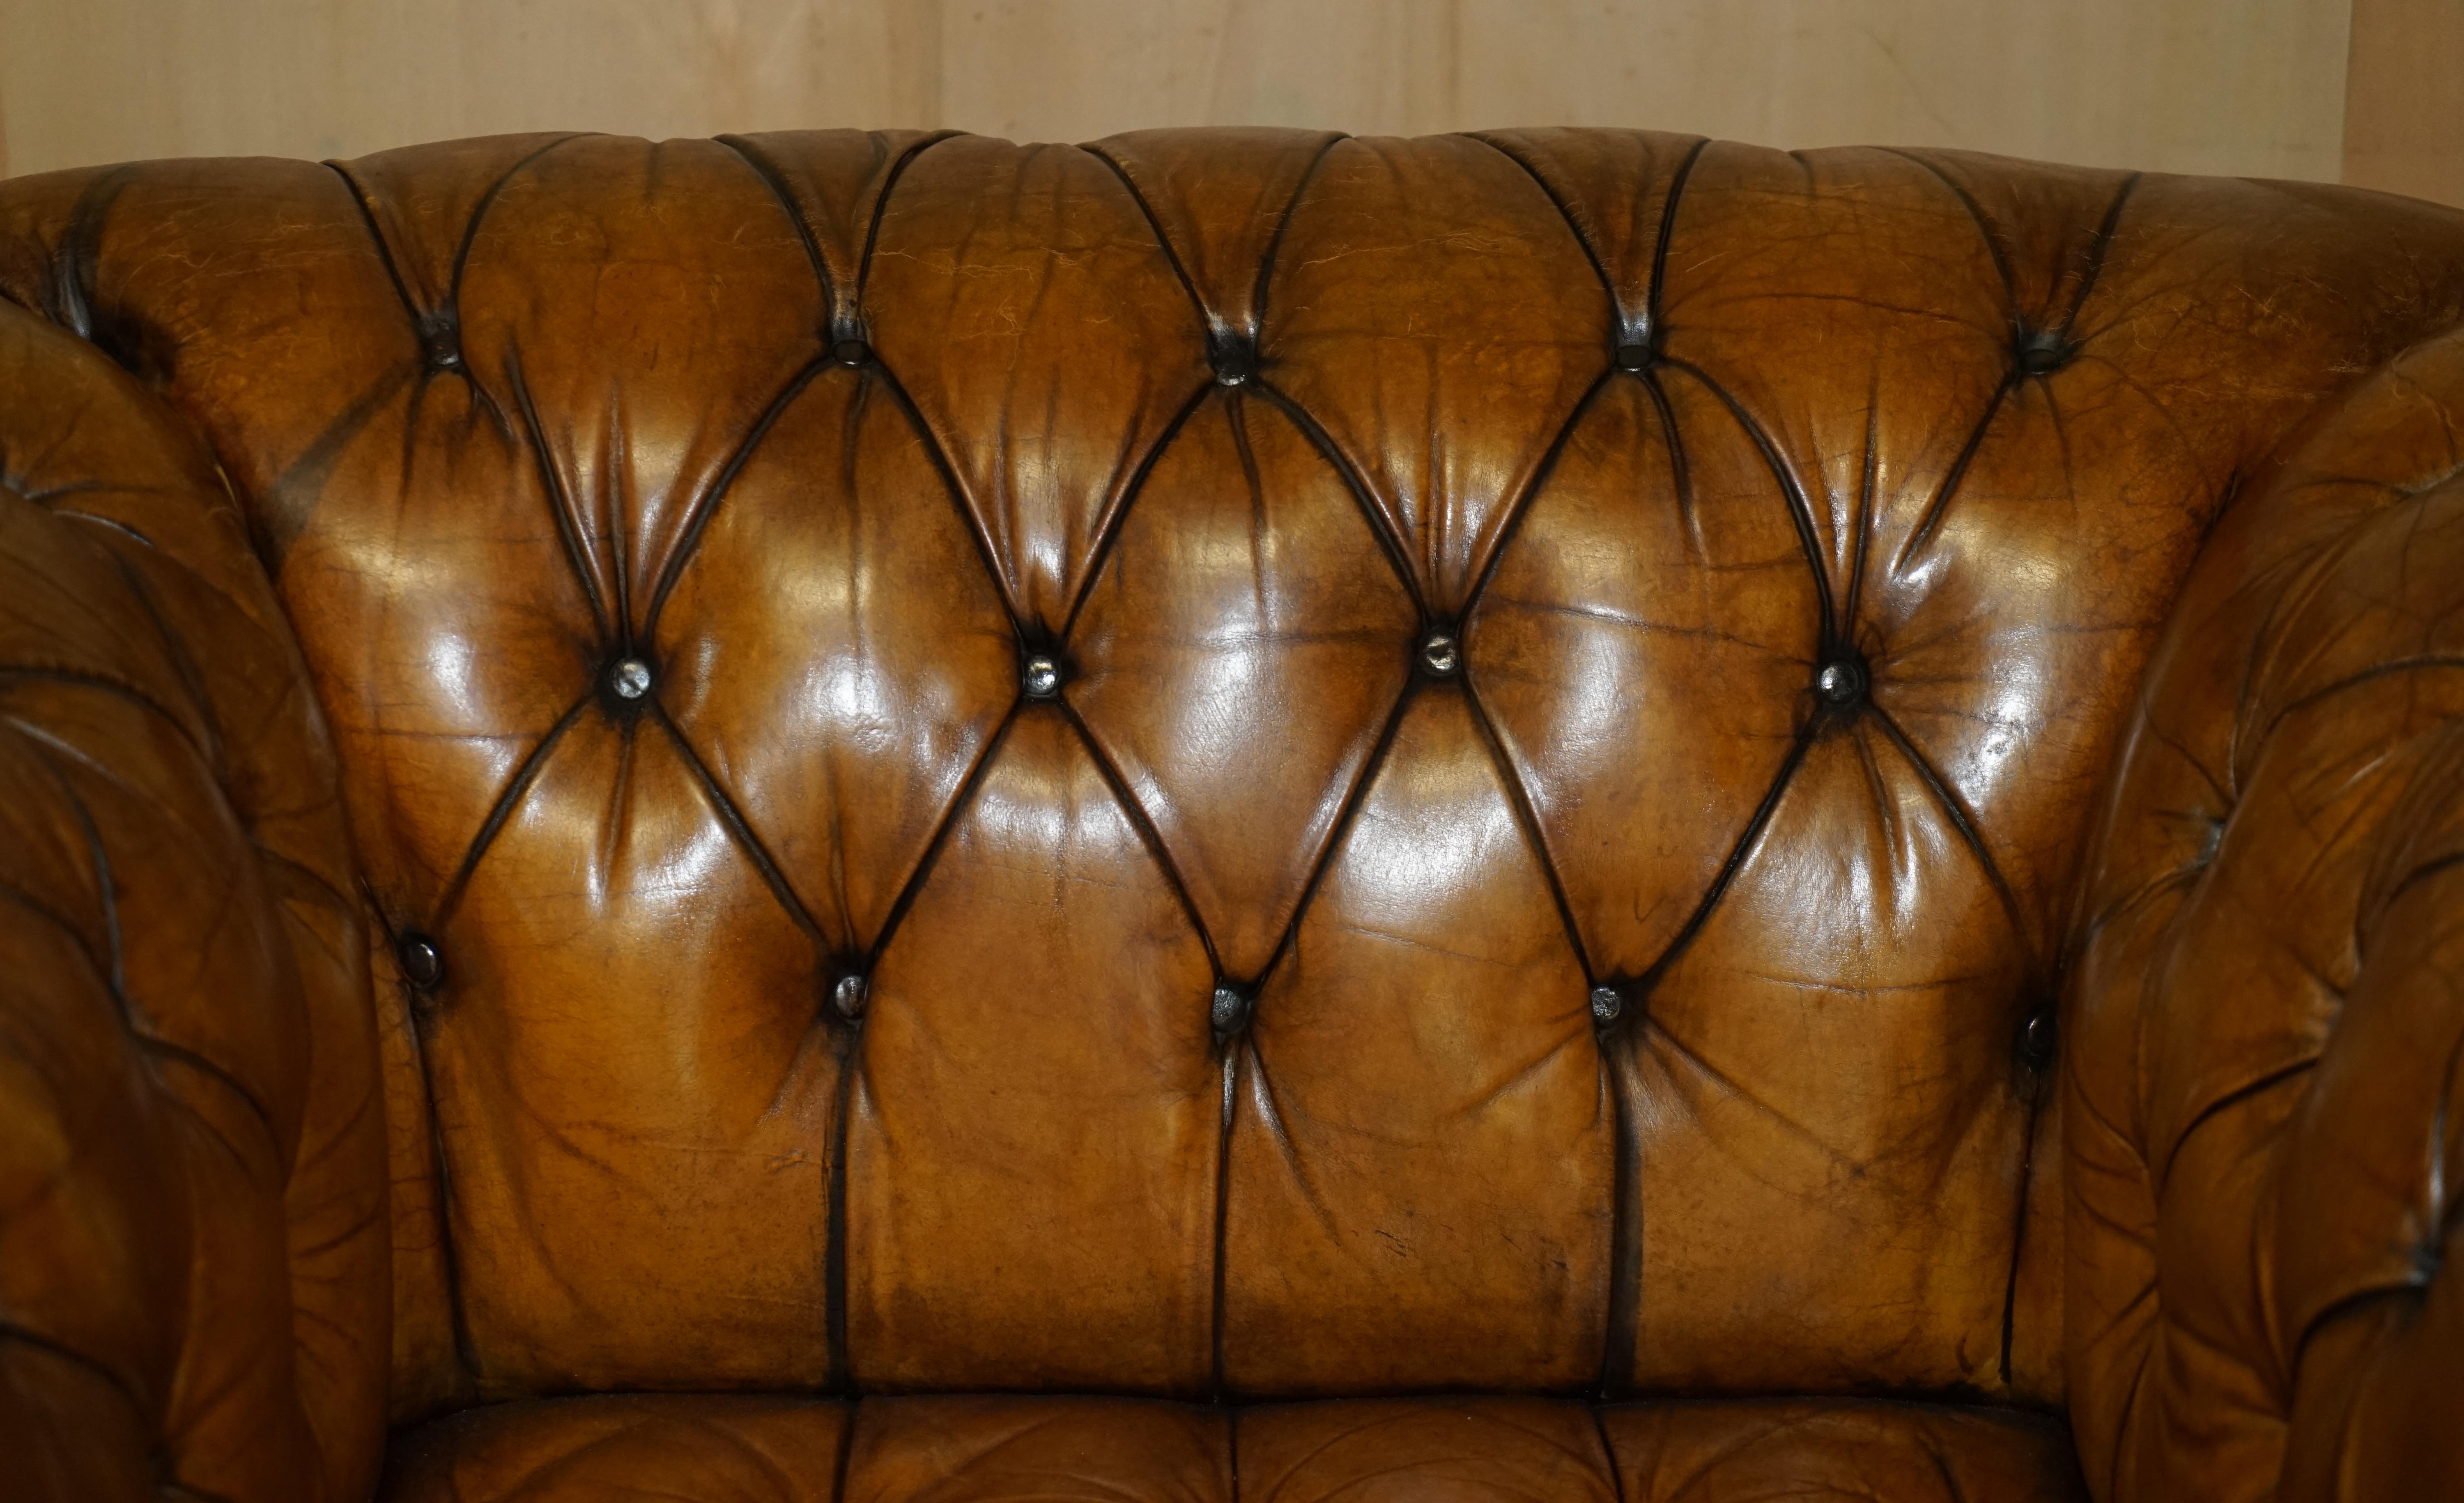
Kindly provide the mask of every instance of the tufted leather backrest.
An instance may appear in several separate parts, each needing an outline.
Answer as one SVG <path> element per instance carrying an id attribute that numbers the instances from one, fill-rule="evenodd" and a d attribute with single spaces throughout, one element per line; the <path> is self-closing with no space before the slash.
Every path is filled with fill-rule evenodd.
<path id="1" fill-rule="evenodd" d="M 2160 623 L 2235 481 L 2324 390 L 2460 313 L 2464 221 L 2430 208 L 2321 188 L 2063 170 L 1950 153 L 1776 152 L 1626 131 L 1540 131 L 1406 142 L 1215 130 L 1133 134 L 1084 148 L 840 131 L 672 144 L 545 136 L 454 143 L 341 164 L 189 163 L 26 180 L 0 189 L 0 291 L 91 334 L 198 422 L 241 492 L 335 729 L 381 960 L 396 1191 L 396 1411 L 575 1387 L 1039 1387 L 1254 1395 L 1440 1388 L 1965 1391 L 2060 1400 L 2059 1100 L 2046 1080 L 2083 831 Z"/>

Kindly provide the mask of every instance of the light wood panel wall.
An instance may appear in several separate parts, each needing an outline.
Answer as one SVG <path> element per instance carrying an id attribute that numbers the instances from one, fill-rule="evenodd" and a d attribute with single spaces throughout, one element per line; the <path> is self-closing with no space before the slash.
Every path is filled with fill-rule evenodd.
<path id="1" fill-rule="evenodd" d="M 415 141 L 506 130 L 576 126 L 658 136 L 825 124 L 946 124 L 1023 138 L 1085 139 L 1138 125 L 1212 122 L 1312 123 L 1363 131 L 1425 131 L 1509 123 L 1636 123 L 1800 146 L 1853 141 L 1958 145 L 2095 164 L 2328 179 L 2343 170 L 2347 37 L 2355 0 L 0 0 L 0 133 L 11 172 L 151 156 L 246 153 L 342 157 Z M 2455 10 L 2463 0 L 2359 0 Z"/>
<path id="2" fill-rule="evenodd" d="M 2464 0 L 2354 0 L 2344 152 L 2344 181 L 2464 206 Z"/>

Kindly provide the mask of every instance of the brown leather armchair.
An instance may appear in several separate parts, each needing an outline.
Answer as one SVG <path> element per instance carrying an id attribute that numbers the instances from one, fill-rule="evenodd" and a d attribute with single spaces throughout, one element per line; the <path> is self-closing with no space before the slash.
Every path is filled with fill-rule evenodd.
<path id="1" fill-rule="evenodd" d="M 1546 1499 L 2464 1497 L 2464 1276 L 2451 1271 L 2464 1175 L 2464 214 L 2335 188 L 2071 170 L 1953 153 L 1777 152 L 1627 131 L 1527 131 L 1405 142 L 1223 129 L 1025 148 L 971 137 L 814 132 L 674 144 L 554 136 L 453 143 L 340 164 L 166 162 L 0 185 L 0 1492 L 44 1500 Z"/>

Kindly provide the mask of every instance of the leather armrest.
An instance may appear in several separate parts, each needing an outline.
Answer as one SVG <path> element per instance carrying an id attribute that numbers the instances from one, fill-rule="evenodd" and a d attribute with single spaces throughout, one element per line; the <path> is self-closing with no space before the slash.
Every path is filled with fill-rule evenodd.
<path id="1" fill-rule="evenodd" d="M 217 469 L 173 414 L 91 346 L 8 305 L 0 305 L 0 1446 L 11 1497 L 68 1500 L 207 1496 L 242 1500 L 365 1496 L 383 1440 L 389 1288 L 384 1136 L 363 928 L 330 753 L 292 639 Z"/>
<path id="2" fill-rule="evenodd" d="M 2464 1382 L 2464 1259 L 2454 1259 L 2464 1192 L 2464 330 L 2414 348 L 2329 406 L 2246 491 L 2207 545 L 2155 659 L 2088 869 L 2068 1021 L 2066 1346 L 2073 1413 L 2091 1485 L 2101 1498 L 2384 1498 L 2464 1495 L 2464 1428 L 2452 1422 Z"/>

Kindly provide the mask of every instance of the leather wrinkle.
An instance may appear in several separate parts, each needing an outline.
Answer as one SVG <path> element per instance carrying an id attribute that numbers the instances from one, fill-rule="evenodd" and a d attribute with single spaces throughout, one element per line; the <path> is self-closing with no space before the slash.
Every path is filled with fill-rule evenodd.
<path id="1" fill-rule="evenodd" d="M 2150 1186 L 2160 1200 L 2184 1150 L 2201 1129 L 2233 1108 L 2285 1085 L 2298 1082 L 2316 1072 L 2321 1062 L 2315 1050 L 2304 1058 L 2267 1071 L 2222 1094 L 2196 1112 L 2177 1132 L 2161 1166 L 2151 1166 Z"/>
<path id="2" fill-rule="evenodd" d="M 56 320 L 124 365 L 121 355 L 105 347 L 99 338 L 94 308 L 100 242 L 114 205 L 135 177 L 134 166 L 119 166 L 99 174 L 79 195 L 53 257 L 53 288 L 55 306 L 50 310 Z"/>
<path id="3" fill-rule="evenodd" d="M 582 519 L 551 453 L 544 428 L 529 390 L 517 348 L 505 351 L 506 369 L 548 504 L 570 567 L 590 607 L 595 639 L 601 644 L 614 643 L 618 652 L 629 652 L 633 646 L 627 618 L 611 614 L 608 604 L 604 598 L 581 537 Z M 613 575 L 621 590 L 626 572 L 620 560 Z"/>
<path id="4" fill-rule="evenodd" d="M 2283 722 L 2350 690 L 2395 675 L 2421 672 L 2464 670 L 2464 656 L 2446 653 L 2425 653 L 2383 660 L 2356 673 L 2305 692 L 2277 709 L 2256 732 L 2256 740 L 2262 743 L 2275 735 Z"/>
<path id="5" fill-rule="evenodd" d="M 1462 133 L 1507 158 L 1525 173 L 1557 211 L 1582 251 L 1614 308 L 1617 301 L 1615 283 L 1602 259 L 1598 249 L 1563 198 L 1524 156 L 1482 132 Z"/>
<path id="6" fill-rule="evenodd" d="M 1896 552 L 1889 572 L 1894 578 L 1905 574 L 1910 558 L 1923 552 L 1929 545 L 1950 503 L 1988 433 L 1996 415 L 2000 412 L 2020 379 L 2015 371 L 2006 373 L 1993 391 L 1953 464 L 1947 470 L 1916 527 L 1912 528 Z"/>
<path id="7" fill-rule="evenodd" d="M 999 550 L 968 499 L 950 457 L 902 384 L 886 362 L 876 352 L 870 368 L 882 381 L 906 416 L 930 459 L 977 550 L 979 559 L 992 584 L 992 590 L 1009 623 L 1014 640 L 1024 643 L 1030 631 L 1005 584 L 998 563 Z"/>
<path id="8" fill-rule="evenodd" d="M 1588 984 L 1601 983 L 1582 939 L 1557 864 L 1550 851 L 1526 786 L 1518 777 L 1466 670 L 1458 682 L 1474 724 L 1499 776 L 1519 829 L 1546 882 L 1573 954 Z"/>
<path id="9" fill-rule="evenodd" d="M 715 138 L 719 144 L 742 161 L 765 185 L 794 228 L 820 293 L 825 324 L 831 323 L 837 304 L 834 286 L 812 228 L 803 215 L 777 165 L 757 144 L 739 135 L 730 134 Z M 838 332 L 834 326 L 825 329 L 825 337 L 834 337 Z"/>
<path id="10" fill-rule="evenodd" d="M 1318 858 L 1305 882 L 1284 932 L 1253 984 L 1260 994 L 1297 942 L 1298 932 L 1325 875 L 1331 867 L 1396 740 L 1406 716 L 1424 681 L 1417 675 L 1407 675 L 1383 726 L 1333 821 Z M 1264 1084 L 1263 1059 L 1259 1071 Z"/>
<path id="11" fill-rule="evenodd" d="M 1247 384 L 1287 417 L 1345 482 L 1407 595 L 1424 632 L 1436 622 L 1408 561 L 1409 555 L 1372 498 L 1366 484 L 1320 424 L 1307 409 L 1261 375 Z"/>
<path id="12" fill-rule="evenodd" d="M 2022 952 L 2031 984 L 2043 980 L 2037 973 L 2042 962 L 2033 938 L 2024 922 L 2018 899 L 1985 842 L 1974 818 L 1928 758 L 1920 750 L 1891 714 L 1881 705 L 1868 702 L 1860 712 L 1871 716 L 1923 782 L 1964 844 L 1977 861 L 1993 889 Z"/>
<path id="13" fill-rule="evenodd" d="M 1604 1457 L 1616 1503 L 1626 1503 L 1626 1492 L 1622 1469 L 1617 1462 L 1615 1446 L 1608 1432 L 1605 1415 L 1600 1404 L 1596 1402 L 1587 1405 L 1593 1423 L 1594 1432 L 1597 1438 Z"/>
<path id="14" fill-rule="evenodd" d="M 1201 337 L 1211 343 L 1214 320 L 1187 269 L 1149 201 L 1118 161 L 1109 152 L 1089 146 L 1083 149 L 1111 171 L 1149 227 L 1167 264 L 1188 297 L 1199 320 Z M 1157 444 L 1158 450 L 1170 441 L 1168 437 Z M 1095 572 L 1094 565 L 1089 565 L 1089 577 Z"/>
<path id="15" fill-rule="evenodd" d="M 1663 354 L 1656 364 L 1665 364 L 1688 374 L 1726 407 L 1759 452 L 1786 497 L 1815 587 L 1820 618 L 1819 639 L 1826 647 L 1839 641 L 1839 628 L 1829 573 L 1824 564 L 1809 500 L 1797 476 L 1786 462 L 1768 431 L 1726 387 L 1700 366 L 1673 355 Z"/>
<path id="16" fill-rule="evenodd" d="M 1327 139 L 1296 180 L 1292 193 L 1266 243 L 1253 288 L 1252 304 L 1258 338 L 1262 344 L 1268 308 L 1271 274 L 1278 263 L 1283 241 L 1298 207 L 1320 169 L 1336 145 L 1352 138 L 1336 132 Z"/>
<path id="17" fill-rule="evenodd" d="M 1709 556 L 1701 529 L 1700 514 L 1683 436 L 1665 389 L 1656 369 L 1645 369 L 1640 378 L 1657 412 L 1670 457 L 1672 488 L 1677 498 L 1692 556 L 1689 562 L 1700 563 Z"/>
<path id="18" fill-rule="evenodd" d="M 1217 949 L 1177 865 L 1154 826 L 1150 815 L 1133 796 L 1125 779 L 1089 731 L 1079 713 L 1063 697 L 1056 696 L 1054 703 L 1092 763 L 1143 847 L 1155 862 L 1175 898 L 1204 950 L 1211 976 L 1221 978 L 1225 975 Z"/>
<path id="19" fill-rule="evenodd" d="M 321 164 L 341 180 L 368 234 L 373 250 L 415 328 L 428 316 L 420 308 L 403 276 L 398 262 L 380 227 L 364 188 L 340 161 L 328 160 Z"/>
<path id="20" fill-rule="evenodd" d="M 460 1255 L 450 1227 L 453 1179 L 445 1142 L 439 1103 L 428 1050 L 425 1011 L 419 992 L 405 978 L 399 983 L 410 994 L 403 1010 L 424 1099 L 430 1168 L 437 1182 L 436 1227 L 440 1271 L 458 1375 L 469 1381 L 481 1376 L 475 1339 L 470 1328 L 462 1290 Z M 367 909 L 382 930 L 387 955 L 396 953 L 401 937 L 371 885 L 364 894 Z"/>
<path id="21" fill-rule="evenodd" d="M 1635 993 L 1628 1006 L 1647 1005 L 1652 989 L 1683 955 L 1706 922 L 1764 831 L 1778 804 L 1814 743 L 1820 722 L 1810 720 L 1801 725 L 1771 782 L 1692 915 L 1650 965 L 1636 979 Z"/>
<path id="22" fill-rule="evenodd" d="M 1932 176 L 1957 199 L 1977 229 L 2002 284 L 2015 327 L 2018 315 L 2019 288 L 2006 248 L 2006 237 L 2000 227 L 1994 224 L 1971 192 L 1922 152 L 1887 146 L 1884 151 L 1919 166 Z"/>
<path id="23" fill-rule="evenodd" d="M 732 490 L 734 482 L 788 407 L 822 374 L 836 368 L 825 350 L 792 375 L 733 451 L 705 492 L 694 500 L 654 585 L 638 635 L 639 643 L 655 644 L 658 622 L 671 593 L 695 555 L 705 530 Z M 628 628 L 626 645 L 632 646 L 635 638 Z"/>
<path id="24" fill-rule="evenodd" d="M 1223 1046 L 1221 1069 L 1221 1099 L 1219 1124 L 1212 1249 L 1210 1333 L 1210 1396 L 1220 1404 L 1226 1398 L 1227 1354 L 1225 1321 L 1227 1272 L 1225 1262 L 1229 1229 L 1229 1187 L 1232 1159 L 1231 1142 L 1236 1117 L 1241 1063 L 1249 1053 L 1246 1022 Z"/>
<path id="25" fill-rule="evenodd" d="M 94 764 L 84 755 L 41 728 L 13 716 L 0 716 L 0 721 L 31 740 L 36 758 L 51 775 L 59 795 L 76 815 L 97 876 L 96 888 L 101 904 L 107 964 L 100 969 L 123 1033 L 150 1058 L 187 1067 L 233 1095 L 264 1132 L 268 1146 L 278 1154 L 281 1136 L 273 1114 L 255 1093 L 229 1070 L 194 1050 L 152 1033 L 141 1025 L 139 1011 L 128 991 L 122 928 L 111 860 L 90 806 L 52 759 L 60 755 L 87 764 L 97 776 L 112 779 L 110 770 Z M 221 1133 L 176 1092 L 164 1094 L 185 1114 L 198 1118 L 211 1139 L 223 1143 Z M 70 938 L 83 940 L 73 928 Z"/>
<path id="26" fill-rule="evenodd" d="M 832 945 L 743 814 L 737 801 L 722 785 L 661 703 L 649 701 L 649 715 L 668 737 L 731 838 L 756 869 L 788 918 L 814 946 L 818 962 L 828 960 Z M 816 1017 L 835 1016 L 831 1009 L 816 1007 Z"/>
<path id="27" fill-rule="evenodd" d="M 267 487 L 269 497 L 286 497 L 304 490 L 312 497 L 320 497 L 344 453 L 393 398 L 408 384 L 416 393 L 424 388 L 419 362 L 412 361 L 395 366 L 335 415 Z M 250 508 L 250 527 L 271 575 L 279 573 L 307 520 L 311 506 L 286 508 L 280 528 L 265 508 Z M 407 425 L 404 444 L 403 475 L 407 478 L 412 440 Z"/>
<path id="28" fill-rule="evenodd" d="M 2034 1072 L 2023 1127 L 2013 1220 L 2012 1253 L 2006 1286 L 1997 1371 L 2005 1386 L 2013 1382 L 2013 1352 L 2016 1335 L 2019 1276 L 2027 1243 L 2028 1214 L 2038 1120 L 2057 1065 L 2051 1060 L 2040 1070 Z"/>
<path id="29" fill-rule="evenodd" d="M 0 663 L 0 679 L 37 680 L 92 689 L 128 701 L 158 719 L 177 735 L 205 762 L 211 763 L 207 748 L 197 743 L 188 724 L 161 701 L 139 687 L 116 677 L 91 672 L 47 664 Z"/>
<path id="30" fill-rule="evenodd" d="M 848 1330 L 849 1283 L 847 1144 L 858 1078 L 864 1072 L 869 1009 L 847 1024 L 836 1093 L 833 1134 L 829 1149 L 825 1262 L 825 1322 L 830 1374 L 834 1382 L 852 1386 L 853 1377 Z M 962 816 L 971 807 L 1026 704 L 1023 695 L 1014 697 L 950 799 L 911 873 L 888 911 L 865 959 L 864 969 L 871 973 L 911 909 Z M 844 1486 L 846 1462 L 842 1449 L 840 1484 Z M 1006 604 L 1006 593 L 996 587 L 994 594 Z M 930 435 L 919 435 L 930 449 Z"/>
<path id="31" fill-rule="evenodd" d="M 87 1372 L 101 1380 L 124 1402 L 132 1414 L 142 1419 L 146 1417 L 148 1407 L 140 1398 L 135 1387 L 113 1367 L 77 1348 L 14 1321 L 0 1317 L 0 1346 L 14 1344 L 37 1350 Z"/>
<path id="32" fill-rule="evenodd" d="M 570 728 L 597 699 L 596 685 L 583 692 L 528 751 L 492 805 L 478 830 L 474 833 L 454 874 L 439 897 L 429 926 L 431 932 L 441 932 L 458 909 L 464 892 L 477 865 L 534 784 L 550 753 Z"/>
<path id="33" fill-rule="evenodd" d="M 273 1115 L 254 1093 L 224 1067 L 187 1048 L 149 1032 L 140 1023 L 140 1013 L 128 991 L 122 928 L 113 867 L 98 823 L 84 798 L 51 759 L 63 755 L 84 763 L 85 757 L 40 728 L 8 715 L 0 719 L 33 743 L 36 757 L 52 776 L 59 795 L 76 815 L 97 877 L 96 886 L 101 904 L 105 951 L 100 971 L 124 1033 L 148 1054 L 193 1070 L 231 1092 L 264 1130 L 269 1145 L 279 1145 L 280 1136 Z M 74 926 L 62 925 L 83 947 L 83 938 Z M 99 776 L 110 778 L 107 768 L 91 767 Z"/>
<path id="34" fill-rule="evenodd" d="M 1176 411 L 1137 465 L 1111 515 L 1105 518 L 1087 556 L 1087 562 L 1058 635 L 1065 645 L 1070 637 L 1079 617 L 1099 580 L 1115 541 L 1154 470 L 1190 418 L 1217 388 L 1212 380 L 1201 383 Z M 1211 959 L 1214 950 L 1210 939 L 1208 948 Z"/>
<path id="35" fill-rule="evenodd" d="M 2127 205 L 2143 180 L 2145 174 L 2134 172 L 2123 179 L 2089 244 L 2080 279 L 2058 330 L 2067 339 L 2082 342 L 2088 337 L 2078 334 L 2079 320 L 2101 278 Z"/>
<path id="36" fill-rule="evenodd" d="M 927 150 L 947 141 L 960 139 L 957 132 L 926 136 L 912 144 L 890 168 L 875 206 L 857 262 L 857 281 L 853 303 L 858 320 L 864 320 L 865 299 L 875 247 L 888 206 L 905 174 Z"/>

